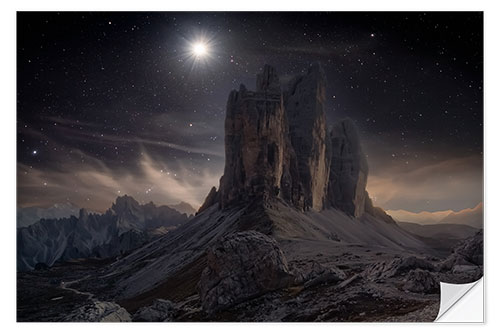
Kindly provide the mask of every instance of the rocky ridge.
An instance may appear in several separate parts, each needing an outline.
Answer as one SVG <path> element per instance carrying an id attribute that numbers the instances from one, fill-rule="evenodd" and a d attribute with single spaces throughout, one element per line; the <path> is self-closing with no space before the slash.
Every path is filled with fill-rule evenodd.
<path id="1" fill-rule="evenodd" d="M 478 275 L 482 274 L 483 266 L 483 254 L 484 240 L 483 231 L 482 229 L 474 235 L 464 240 L 454 248 L 452 253 L 439 267 L 441 271 L 447 271 L 464 272 L 469 271 L 478 273 Z"/>
<path id="2" fill-rule="evenodd" d="M 17 267 L 19 271 L 33 269 L 39 263 L 50 267 L 56 260 L 64 260 L 93 257 L 103 258 L 123 254 L 144 244 L 155 237 L 155 230 L 162 228 L 176 227 L 188 221 L 188 217 L 167 206 L 156 206 L 152 203 L 141 205 L 131 197 L 126 195 L 117 198 L 110 209 L 103 214 L 90 213 L 85 209 L 80 209 L 79 216 L 59 219 L 43 219 L 27 227 L 17 229 Z"/>

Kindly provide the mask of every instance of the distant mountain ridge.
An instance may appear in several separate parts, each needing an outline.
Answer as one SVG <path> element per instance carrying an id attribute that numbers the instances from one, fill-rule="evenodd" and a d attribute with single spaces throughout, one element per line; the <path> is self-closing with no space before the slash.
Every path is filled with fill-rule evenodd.
<path id="1" fill-rule="evenodd" d="M 50 266 L 59 260 L 93 257 L 108 257 L 127 252 L 147 242 L 154 235 L 163 234 L 170 229 L 186 223 L 189 219 L 187 215 L 167 206 L 156 206 L 151 202 L 142 206 L 132 197 L 126 195 L 117 198 L 114 204 L 103 214 L 90 213 L 85 209 L 80 209 L 78 217 L 73 216 L 57 219 L 43 219 L 27 227 L 17 228 L 17 264 L 18 270 L 26 270 L 33 269 L 38 262 Z"/>
<path id="2" fill-rule="evenodd" d="M 63 218 L 72 216 L 77 216 L 80 208 L 71 202 L 65 203 L 57 203 L 49 207 L 38 207 L 34 206 L 28 207 L 17 207 L 17 227 L 26 227 L 38 221 L 43 218 L 46 219 L 52 219 Z"/>
<path id="3" fill-rule="evenodd" d="M 481 201 L 477 206 L 473 208 L 469 208 L 462 210 L 458 212 L 453 212 L 440 221 L 440 223 L 450 224 L 454 223 L 455 224 L 465 224 L 470 225 L 477 228 L 483 228 L 483 204 Z"/>
<path id="4" fill-rule="evenodd" d="M 411 212 L 404 210 L 387 210 L 387 213 L 393 217 L 396 220 L 400 222 L 407 222 L 416 223 L 424 225 L 433 224 L 457 224 L 468 225 L 477 228 L 483 228 L 483 203 L 481 202 L 472 208 L 467 208 L 456 212 L 451 210 L 431 212 L 425 211 L 417 213 Z"/>
<path id="5" fill-rule="evenodd" d="M 478 232 L 478 229 L 465 224 L 436 224 L 422 225 L 417 223 L 405 222 L 397 222 L 402 228 L 415 235 L 426 237 L 431 237 L 440 239 L 445 238 L 464 239 L 473 235 Z"/>
<path id="6" fill-rule="evenodd" d="M 17 228 L 26 227 L 35 223 L 42 219 L 53 219 L 68 218 L 72 216 L 79 217 L 79 210 L 84 207 L 79 207 L 75 204 L 70 202 L 64 203 L 56 203 L 49 207 L 41 207 L 37 206 L 21 207 L 17 207 Z M 194 215 L 197 211 L 188 203 L 182 201 L 176 204 L 161 205 L 177 210 L 181 214 L 185 214 L 188 216 Z M 100 214 L 97 212 L 89 211 L 89 213 L 95 213 Z"/>
<path id="7" fill-rule="evenodd" d="M 188 203 L 183 201 L 182 201 L 177 204 L 168 204 L 167 206 L 176 210 L 189 216 L 192 215 L 194 215 L 197 211 L 195 208 Z"/>

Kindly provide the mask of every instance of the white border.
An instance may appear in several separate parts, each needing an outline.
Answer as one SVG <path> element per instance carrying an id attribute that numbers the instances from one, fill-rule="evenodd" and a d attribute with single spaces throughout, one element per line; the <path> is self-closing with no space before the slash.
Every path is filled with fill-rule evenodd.
<path id="1" fill-rule="evenodd" d="M 71 330 L 76 332 L 120 330 L 122 332 L 135 332 L 142 329 L 163 331 L 167 330 L 229 332 L 254 332 L 262 329 L 266 331 L 285 329 L 289 332 L 303 332 L 309 328 L 322 333 L 345 328 L 363 331 L 368 330 L 376 332 L 393 332 L 430 330 L 448 328 L 458 332 L 482 329 L 491 329 L 499 323 L 499 309 L 494 296 L 500 295 L 498 288 L 499 284 L 487 281 L 500 281 L 498 268 L 493 257 L 500 252 L 498 248 L 500 234 L 499 229 L 498 207 L 495 189 L 500 188 L 498 155 L 500 126 L 498 120 L 500 109 L 498 98 L 499 92 L 498 84 L 500 56 L 498 41 L 500 32 L 500 19 L 498 11 L 498 1 L 463 0 L 447 1 L 426 0 L 412 1 L 381 0 L 347 1 L 332 1 L 310 0 L 297 2 L 256 0 L 238 1 L 173 1 L 129 0 L 113 1 L 89 0 L 74 2 L 60 0 L 54 1 L 45 0 L 13 1 L 3 0 L 1 14 L 2 65 L 2 114 L 4 118 L 1 123 L 2 146 L 1 181 L 2 187 L 1 198 L 2 236 L 0 253 L 1 257 L 1 307 L 0 312 L 2 328 L 5 332 L 43 330 L 54 332 Z M 424 327 L 419 324 L 410 325 L 406 324 L 237 324 L 147 324 L 147 328 L 138 324 L 109 324 L 105 325 L 85 324 L 15 324 L 16 311 L 15 266 L 15 216 L 16 198 L 14 194 L 16 189 L 15 171 L 16 167 L 16 113 L 16 68 L 15 64 L 16 58 L 16 11 L 29 11 L 39 10 L 102 11 L 150 11 L 177 10 L 192 11 L 205 10 L 209 11 L 246 10 L 260 11 L 264 10 L 309 11 L 313 10 L 328 11 L 415 11 L 466 10 L 485 11 L 485 78 L 484 89 L 485 95 L 485 216 L 486 223 L 485 234 L 486 250 L 485 281 L 487 294 L 486 317 L 487 325 L 429 324 Z"/>

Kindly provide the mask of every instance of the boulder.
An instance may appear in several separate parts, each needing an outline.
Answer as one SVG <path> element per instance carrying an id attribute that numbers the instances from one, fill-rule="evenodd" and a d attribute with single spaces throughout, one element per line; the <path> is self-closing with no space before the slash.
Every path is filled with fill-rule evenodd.
<path id="1" fill-rule="evenodd" d="M 329 268 L 322 273 L 318 275 L 312 279 L 308 280 L 304 285 L 305 288 L 309 288 L 317 285 L 324 284 L 335 284 L 339 282 L 344 280 L 346 278 L 345 274 L 341 271 L 337 269 Z"/>
<path id="2" fill-rule="evenodd" d="M 66 317 L 64 321 L 75 322 L 130 322 L 131 318 L 130 314 L 122 307 L 115 303 L 111 302 L 94 301 L 91 303 L 83 306 L 77 309 L 71 313 Z"/>
<path id="3" fill-rule="evenodd" d="M 457 247 L 454 249 L 454 253 L 459 257 L 475 265 L 483 265 L 483 249 L 484 251 L 483 242 L 483 230 L 481 230 L 474 235 L 475 236 L 470 237 L 463 242 Z"/>
<path id="4" fill-rule="evenodd" d="M 152 305 L 143 307 L 137 310 L 132 317 L 133 321 L 138 322 L 160 322 L 171 321 L 174 317 L 176 312 L 176 308 L 174 303 L 168 300 L 160 299 L 155 299 Z"/>
<path id="5" fill-rule="evenodd" d="M 473 265 L 455 265 L 454 267 L 453 265 L 452 272 L 454 274 L 459 274 L 463 273 L 470 274 L 477 274 L 477 272 L 481 272 L 481 268 L 477 266 Z"/>
<path id="6" fill-rule="evenodd" d="M 441 263 L 439 267 L 441 271 L 453 271 L 455 266 L 483 266 L 483 230 L 481 230 L 474 235 L 466 239 L 454 248 L 452 253 L 446 260 Z M 463 271 L 460 268 L 455 271 Z"/>
<path id="7" fill-rule="evenodd" d="M 291 285 L 293 281 L 293 276 L 289 271 L 286 258 L 275 240 L 261 233 L 254 231 L 246 231 L 231 234 L 218 241 L 207 250 L 207 266 L 203 271 L 198 285 L 198 289 L 203 309 L 209 313 L 224 309 L 256 296 Z"/>
<path id="8" fill-rule="evenodd" d="M 380 262 L 372 265 L 363 272 L 363 276 L 368 279 L 374 281 L 380 281 L 385 279 L 394 277 L 404 275 L 410 271 L 416 269 L 420 269 L 428 271 L 435 271 L 435 266 L 427 260 L 415 257 L 416 256 L 408 256 L 410 257 L 397 258 L 389 262 Z"/>
<path id="9" fill-rule="evenodd" d="M 404 283 L 403 289 L 411 292 L 418 293 L 435 293 L 439 292 L 440 286 L 438 281 L 433 274 L 427 271 L 419 269 L 415 269 L 410 271 L 405 280 L 405 285 Z"/>
<path id="10" fill-rule="evenodd" d="M 345 273 L 341 270 L 334 266 L 330 267 L 327 267 L 321 264 L 316 261 L 312 261 L 299 268 L 294 268 L 292 271 L 293 275 L 295 275 L 295 284 L 303 284 L 305 288 L 309 288 L 324 283 L 335 284 L 346 279 Z"/>

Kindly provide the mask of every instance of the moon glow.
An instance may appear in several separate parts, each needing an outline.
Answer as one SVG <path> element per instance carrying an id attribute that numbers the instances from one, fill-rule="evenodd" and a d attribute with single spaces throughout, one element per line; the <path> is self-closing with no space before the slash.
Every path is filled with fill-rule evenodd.
<path id="1" fill-rule="evenodd" d="M 194 56 L 199 58 L 203 57 L 207 55 L 207 47 L 204 43 L 200 42 L 199 42 L 195 44 L 194 43 L 192 51 Z"/>

